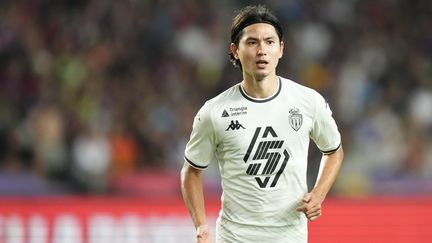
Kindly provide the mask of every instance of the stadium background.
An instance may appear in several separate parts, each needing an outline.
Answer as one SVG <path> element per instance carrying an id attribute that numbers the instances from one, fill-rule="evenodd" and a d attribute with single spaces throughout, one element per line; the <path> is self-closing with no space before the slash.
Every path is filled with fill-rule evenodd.
<path id="1" fill-rule="evenodd" d="M 0 4 L 0 242 L 192 242 L 193 227 L 179 193 L 179 171 L 183 162 L 183 150 L 191 129 L 193 117 L 204 101 L 241 80 L 240 72 L 228 63 L 230 21 L 235 9 L 254 3 L 264 3 L 276 12 L 285 29 L 285 55 L 278 68 L 279 74 L 316 89 L 329 101 L 343 136 L 345 164 L 324 208 L 324 217 L 318 222 L 310 224 L 311 242 L 427 242 L 431 236 L 432 195 L 432 3 L 427 0 L 331 0 L 215 1 L 208 0 L 164 1 L 32 0 L 23 1 L 2 0 Z M 209 217 L 213 220 L 217 215 L 220 190 L 217 167 L 213 165 L 206 171 L 205 180 Z M 309 169 L 309 186 L 314 184 L 320 154 L 311 146 Z"/>

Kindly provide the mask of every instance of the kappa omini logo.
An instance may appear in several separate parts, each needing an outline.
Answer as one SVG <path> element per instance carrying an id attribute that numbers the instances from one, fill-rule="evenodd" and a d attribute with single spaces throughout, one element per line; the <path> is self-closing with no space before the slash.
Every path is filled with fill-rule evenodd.
<path id="1" fill-rule="evenodd" d="M 289 116 L 289 123 L 292 128 L 296 131 L 297 131 L 301 128 L 303 120 L 302 114 L 300 114 L 300 110 L 298 108 L 294 108 L 289 111 L 290 115 Z"/>
<path id="2" fill-rule="evenodd" d="M 260 188 L 275 187 L 279 179 L 285 168 L 290 156 L 286 149 L 282 150 L 283 140 L 280 140 L 272 127 L 257 127 L 251 142 L 243 159 L 245 163 L 249 163 L 246 172 L 249 175 L 254 176 L 257 183 Z M 272 184 L 269 184 L 270 180 Z M 251 156 L 253 152 L 253 156 Z"/>
<path id="3" fill-rule="evenodd" d="M 225 131 L 227 131 L 231 129 L 234 130 L 239 130 L 241 128 L 245 129 L 245 127 L 238 122 L 238 120 L 235 121 L 235 123 L 232 119 L 231 122 Z"/>

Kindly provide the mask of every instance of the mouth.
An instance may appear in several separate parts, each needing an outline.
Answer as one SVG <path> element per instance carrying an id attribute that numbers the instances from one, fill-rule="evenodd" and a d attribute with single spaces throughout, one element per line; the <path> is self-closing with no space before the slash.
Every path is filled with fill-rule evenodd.
<path id="1" fill-rule="evenodd" d="M 258 60 L 257 62 L 256 60 L 256 65 L 261 68 L 263 68 L 269 63 L 267 61 L 263 60 Z"/>

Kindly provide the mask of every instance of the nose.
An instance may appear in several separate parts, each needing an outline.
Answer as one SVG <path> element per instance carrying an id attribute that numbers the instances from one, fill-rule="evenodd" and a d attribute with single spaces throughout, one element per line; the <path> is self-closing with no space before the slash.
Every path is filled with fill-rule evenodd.
<path id="1" fill-rule="evenodd" d="M 266 55 L 266 51 L 265 44 L 266 43 L 260 42 L 258 46 L 257 53 L 259 56 Z"/>

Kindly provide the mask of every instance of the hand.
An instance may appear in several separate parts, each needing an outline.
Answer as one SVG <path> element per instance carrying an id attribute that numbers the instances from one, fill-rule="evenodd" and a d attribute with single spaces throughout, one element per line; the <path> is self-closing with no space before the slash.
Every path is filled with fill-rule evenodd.
<path id="1" fill-rule="evenodd" d="M 322 205 L 323 198 L 322 198 L 315 194 L 311 192 L 306 194 L 303 199 L 303 204 L 295 210 L 299 212 L 303 212 L 310 221 L 314 221 L 318 219 L 322 214 Z"/>
<path id="2" fill-rule="evenodd" d="M 209 228 L 207 224 L 205 225 L 201 225 L 197 227 L 196 236 L 197 238 L 196 242 L 199 243 L 211 243 L 211 237 Z"/>

